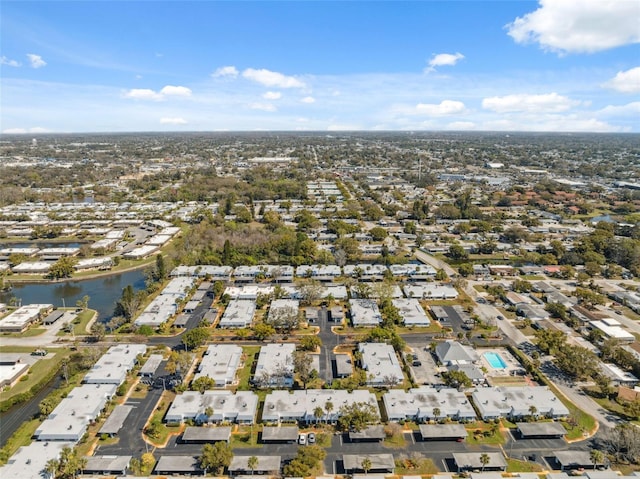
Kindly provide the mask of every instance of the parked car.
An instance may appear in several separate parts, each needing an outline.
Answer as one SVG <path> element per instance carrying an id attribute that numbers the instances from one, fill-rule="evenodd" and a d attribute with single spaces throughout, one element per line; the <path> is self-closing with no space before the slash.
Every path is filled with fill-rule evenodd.
<path id="1" fill-rule="evenodd" d="M 307 443 L 310 444 L 314 444 L 316 441 L 315 433 L 308 433 L 307 436 Z"/>
<path id="2" fill-rule="evenodd" d="M 299 434 L 298 440 L 298 444 L 301 445 L 305 445 L 307 442 L 307 438 L 306 434 Z"/>

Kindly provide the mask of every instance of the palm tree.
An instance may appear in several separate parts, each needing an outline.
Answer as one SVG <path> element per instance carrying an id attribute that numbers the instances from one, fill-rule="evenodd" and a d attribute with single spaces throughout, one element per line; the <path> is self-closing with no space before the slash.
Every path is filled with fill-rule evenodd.
<path id="1" fill-rule="evenodd" d="M 489 464 L 490 460 L 490 456 L 486 453 L 482 453 L 480 456 L 480 461 L 482 465 L 482 469 L 481 471 L 483 472 L 486 465 Z"/>
<path id="2" fill-rule="evenodd" d="M 327 401 L 325 404 L 325 410 L 327 414 L 327 421 L 328 423 L 330 416 L 331 418 L 331 412 L 332 412 L 334 408 L 334 404 L 330 401 Z"/>
<path id="3" fill-rule="evenodd" d="M 313 414 L 316 420 L 316 426 L 322 417 L 324 415 L 324 411 L 322 407 L 318 406 L 314 409 Z"/>
<path id="4" fill-rule="evenodd" d="M 371 468 L 372 466 L 371 460 L 367 457 L 365 457 L 362 461 L 361 466 L 365 474 L 366 475 Z"/>
<path id="5" fill-rule="evenodd" d="M 594 449 L 590 451 L 590 459 L 594 466 L 594 468 L 599 464 L 603 464 L 605 457 L 604 453 L 602 451 L 595 449 Z"/>
<path id="6" fill-rule="evenodd" d="M 250 456 L 248 459 L 247 465 L 248 467 L 251 471 L 251 475 L 253 475 L 254 471 L 258 465 L 258 458 L 255 456 Z"/>
<path id="7" fill-rule="evenodd" d="M 536 406 L 535 405 L 531 405 L 529 408 L 529 412 L 532 418 L 536 418 L 535 417 L 538 411 Z"/>
<path id="8" fill-rule="evenodd" d="M 51 459 L 46 462 L 44 469 L 45 472 L 48 473 L 50 478 L 53 479 L 55 478 L 59 468 L 60 462 L 56 459 Z"/>
<path id="9" fill-rule="evenodd" d="M 434 420 L 436 420 L 436 422 L 441 414 L 441 412 L 440 408 L 436 407 L 433 408 L 433 412 Z"/>

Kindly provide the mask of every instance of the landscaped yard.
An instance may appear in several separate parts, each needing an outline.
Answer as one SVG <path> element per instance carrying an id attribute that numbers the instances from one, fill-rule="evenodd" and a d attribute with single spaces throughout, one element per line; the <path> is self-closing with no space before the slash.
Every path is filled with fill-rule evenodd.
<path id="1" fill-rule="evenodd" d="M 264 446 L 258 441 L 260 426 L 237 426 L 236 430 L 233 430 L 230 441 L 231 448 L 260 448 Z"/>
<path id="2" fill-rule="evenodd" d="M 533 462 L 523 461 L 515 459 L 507 458 L 507 472 L 511 473 L 522 472 L 539 472 L 543 470 L 542 466 L 540 464 Z"/>
<path id="3" fill-rule="evenodd" d="M 250 386 L 251 372 L 253 365 L 258 355 L 260 350 L 260 346 L 243 346 L 243 351 L 244 361 L 243 366 L 238 372 L 238 390 L 250 390 Z"/>

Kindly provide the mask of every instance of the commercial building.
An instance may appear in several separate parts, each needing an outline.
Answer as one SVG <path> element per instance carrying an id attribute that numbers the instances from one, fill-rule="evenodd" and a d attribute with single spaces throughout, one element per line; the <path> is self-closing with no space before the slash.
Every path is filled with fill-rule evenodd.
<path id="1" fill-rule="evenodd" d="M 389 421 L 413 420 L 423 422 L 434 419 L 438 420 L 446 418 L 461 421 L 470 421 L 476 419 L 476 414 L 472 405 L 464 393 L 453 388 L 437 388 L 423 386 L 405 391 L 401 389 L 392 389 L 383 395 L 383 402 Z"/>
<path id="2" fill-rule="evenodd" d="M 256 308 L 256 302 L 252 300 L 237 299 L 239 300 L 233 300 L 228 304 L 222 317 L 219 323 L 219 328 L 243 328 L 251 325 Z"/>
<path id="3" fill-rule="evenodd" d="M 215 344 L 209 346 L 203 356 L 202 360 L 194 377 L 194 381 L 202 377 L 208 377 L 214 380 L 216 387 L 223 387 L 234 383 L 236 373 L 240 365 L 243 351 L 241 347 L 230 344 Z"/>
<path id="4" fill-rule="evenodd" d="M 180 423 L 188 419 L 192 419 L 199 423 L 212 422 L 220 423 L 224 421 L 246 424 L 253 424 L 258 404 L 258 396 L 250 391 L 239 391 L 235 393 L 225 390 L 209 391 L 202 393 L 195 391 L 187 391 L 181 394 L 177 395 L 167 412 L 164 420 L 168 423 Z M 212 413 L 207 416 L 207 412 Z"/>
<path id="5" fill-rule="evenodd" d="M 380 417 L 379 411 L 375 395 L 367 390 L 354 390 L 350 392 L 346 390 L 316 389 L 306 390 L 276 390 L 268 394 L 265 398 L 262 416 L 262 422 L 292 422 L 309 423 L 320 421 L 333 423 L 337 421 L 342 413 L 342 408 L 357 403 L 368 403 L 374 407 L 377 417 Z M 322 414 L 319 418 L 316 414 L 318 408 L 322 409 Z"/>
<path id="6" fill-rule="evenodd" d="M 288 388 L 293 385 L 293 377 L 294 373 L 293 360 L 293 354 L 296 348 L 295 344 L 289 343 L 275 343 L 266 345 L 261 347 L 253 378 L 253 383 L 260 387 L 277 387 Z"/>
<path id="7" fill-rule="evenodd" d="M 359 343 L 358 350 L 361 354 L 361 363 L 362 367 L 367 373 L 367 385 L 372 386 L 392 386 L 400 384 L 404 381 L 404 376 L 395 351 L 392 346 L 384 343 Z"/>

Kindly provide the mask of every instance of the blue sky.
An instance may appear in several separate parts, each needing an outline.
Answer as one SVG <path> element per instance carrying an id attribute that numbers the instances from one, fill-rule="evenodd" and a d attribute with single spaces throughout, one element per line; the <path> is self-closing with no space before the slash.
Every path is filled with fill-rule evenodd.
<path id="1" fill-rule="evenodd" d="M 290 2 L 206 1 L 1 1 L 0 6 L 0 131 L 7 133 L 150 131 L 295 130 L 471 130 L 640 132 L 640 4 L 637 0 L 445 1 L 294 1 Z"/>

